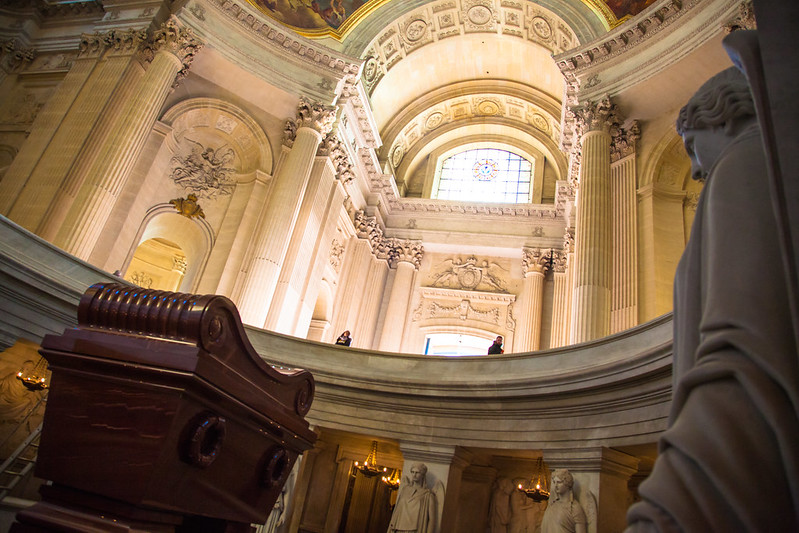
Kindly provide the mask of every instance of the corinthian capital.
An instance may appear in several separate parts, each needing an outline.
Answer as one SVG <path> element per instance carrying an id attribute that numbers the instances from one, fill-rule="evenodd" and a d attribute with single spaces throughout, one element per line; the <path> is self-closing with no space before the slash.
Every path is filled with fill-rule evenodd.
<path id="1" fill-rule="evenodd" d="M 640 127 L 638 121 L 633 121 L 629 128 L 618 128 L 613 136 L 611 143 L 611 161 L 617 161 L 635 152 L 637 142 L 640 137 Z"/>
<path id="2" fill-rule="evenodd" d="M 578 138 L 591 131 L 603 131 L 612 134 L 619 125 L 620 121 L 617 115 L 617 106 L 611 102 L 610 97 L 606 96 L 598 101 L 589 101 L 571 110 L 574 114 L 576 125 L 575 132 Z"/>
<path id="3" fill-rule="evenodd" d="M 177 57 L 184 66 L 178 74 L 178 80 L 184 77 L 195 56 L 204 45 L 195 37 L 191 28 L 181 27 L 175 17 L 170 17 L 160 28 L 154 31 L 150 40 L 142 49 L 141 54 L 143 60 L 147 63 L 151 62 L 157 52 L 166 51 Z"/>
<path id="4" fill-rule="evenodd" d="M 395 268 L 401 262 L 407 262 L 413 265 L 415 269 L 419 269 L 424 250 L 421 241 L 404 240 L 393 238 L 387 238 L 382 244 L 385 248 L 389 264 L 391 268 Z"/>
<path id="5" fill-rule="evenodd" d="M 31 62 L 35 58 L 36 54 L 35 50 L 31 48 L 21 48 L 14 39 L 0 43 L 0 67 L 7 72 L 12 72 L 20 69 L 23 64 Z"/>
<path id="6" fill-rule="evenodd" d="M 336 134 L 331 132 L 325 136 L 317 151 L 317 155 L 322 156 L 328 156 L 331 160 L 336 170 L 336 179 L 346 184 L 354 180 L 353 165 L 345 146 L 339 139 Z"/>
<path id="7" fill-rule="evenodd" d="M 327 106 L 317 102 L 312 102 L 301 96 L 298 106 L 297 115 L 297 128 L 306 127 L 314 129 L 323 135 L 327 135 L 331 130 L 336 118 L 337 109 L 333 106 Z"/>
<path id="8" fill-rule="evenodd" d="M 537 248 L 524 248 L 522 251 L 522 270 L 525 275 L 529 273 L 538 273 L 545 274 L 548 270 L 552 261 L 554 260 L 554 251 Z"/>

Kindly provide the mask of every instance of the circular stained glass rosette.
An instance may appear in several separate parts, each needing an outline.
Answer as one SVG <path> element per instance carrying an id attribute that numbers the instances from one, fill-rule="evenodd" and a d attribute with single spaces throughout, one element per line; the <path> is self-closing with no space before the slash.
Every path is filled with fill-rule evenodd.
<path id="1" fill-rule="evenodd" d="M 496 162 L 490 159 L 483 159 L 476 162 L 473 168 L 473 174 L 475 178 L 481 181 L 491 181 L 497 174 L 498 170 L 498 166 Z"/>

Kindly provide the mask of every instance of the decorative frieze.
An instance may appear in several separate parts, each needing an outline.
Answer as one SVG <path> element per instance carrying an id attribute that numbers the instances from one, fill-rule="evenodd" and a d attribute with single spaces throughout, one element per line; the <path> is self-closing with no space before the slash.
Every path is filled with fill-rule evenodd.
<path id="1" fill-rule="evenodd" d="M 517 323 L 513 317 L 513 306 L 517 297 L 512 294 L 493 293 L 425 287 L 419 290 L 420 294 L 420 302 L 412 314 L 412 320 L 422 326 L 440 324 L 451 324 L 455 321 L 489 325 L 493 330 L 498 326 L 514 332 Z"/>
<path id="2" fill-rule="evenodd" d="M 345 249 L 344 245 L 337 240 L 338 239 L 333 239 L 330 247 L 329 258 L 329 262 L 332 267 L 336 273 L 340 272 L 344 254 Z"/>
<path id="3" fill-rule="evenodd" d="M 207 146 L 187 138 L 185 139 L 193 144 L 190 153 L 186 155 L 176 155 L 171 159 L 172 168 L 170 177 L 175 184 L 191 192 L 199 198 L 208 198 L 213 199 L 219 196 L 231 195 L 236 186 L 235 168 L 232 164 L 236 158 L 236 153 L 232 148 L 224 146 L 217 148 Z"/>
<path id="4" fill-rule="evenodd" d="M 468 256 L 465 261 L 458 257 L 448 259 L 435 266 L 432 270 L 426 286 L 430 287 L 485 292 L 508 293 L 507 282 L 509 276 L 507 270 L 498 264 L 487 260 L 480 261 L 474 256 Z"/>

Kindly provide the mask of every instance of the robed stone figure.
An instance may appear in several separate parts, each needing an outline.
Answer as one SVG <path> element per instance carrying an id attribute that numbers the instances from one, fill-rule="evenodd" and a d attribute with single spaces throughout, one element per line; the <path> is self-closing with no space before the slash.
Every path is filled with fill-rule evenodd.
<path id="1" fill-rule="evenodd" d="M 436 511 L 437 507 L 436 496 L 427 486 L 426 479 L 427 467 L 422 463 L 416 463 L 411 466 L 409 479 L 400 485 L 395 506 L 387 532 L 392 533 L 434 533 L 436 525 Z"/>

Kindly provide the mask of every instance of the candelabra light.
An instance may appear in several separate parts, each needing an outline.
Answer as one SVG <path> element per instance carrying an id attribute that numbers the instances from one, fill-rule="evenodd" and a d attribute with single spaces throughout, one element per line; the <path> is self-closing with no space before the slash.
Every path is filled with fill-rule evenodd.
<path id="1" fill-rule="evenodd" d="M 373 441 L 371 451 L 367 456 L 363 464 L 356 461 L 354 464 L 354 468 L 359 472 L 368 477 L 373 477 L 378 475 L 387 473 L 387 468 L 377 466 L 377 441 Z"/>
<path id="2" fill-rule="evenodd" d="M 49 388 L 47 373 L 47 361 L 41 356 L 35 365 L 32 361 L 26 361 L 16 375 L 16 378 L 21 381 L 26 388 L 32 391 L 37 391 Z"/>
<path id="3" fill-rule="evenodd" d="M 381 481 L 387 485 L 390 490 L 395 490 L 399 488 L 401 478 L 399 469 L 394 469 L 392 474 L 389 476 L 382 476 Z"/>
<path id="4" fill-rule="evenodd" d="M 538 457 L 536 472 L 531 480 L 530 487 L 525 489 L 520 483 L 516 489 L 523 493 L 529 498 L 536 502 L 541 502 L 549 499 L 550 493 L 548 490 L 548 485 L 546 479 L 546 474 L 544 470 L 543 459 L 544 458 Z"/>

